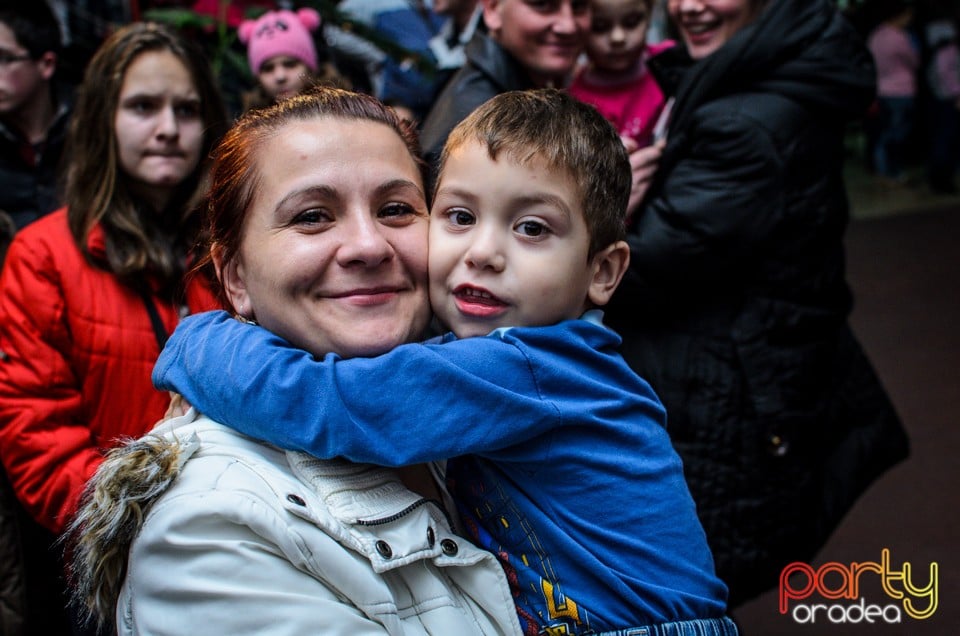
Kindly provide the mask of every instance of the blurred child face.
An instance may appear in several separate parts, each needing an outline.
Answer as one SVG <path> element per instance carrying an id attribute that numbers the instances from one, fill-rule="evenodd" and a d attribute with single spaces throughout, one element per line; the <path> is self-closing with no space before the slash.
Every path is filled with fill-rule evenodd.
<path id="1" fill-rule="evenodd" d="M 258 75 L 258 79 L 266 94 L 275 101 L 280 101 L 297 94 L 306 86 L 311 75 L 310 68 L 299 59 L 284 55 L 278 55 L 268 59 L 261 65 Z"/>
<path id="2" fill-rule="evenodd" d="M 115 119 L 115 130 L 120 168 L 131 182 L 131 191 L 148 201 L 158 210 L 163 209 L 178 186 L 193 173 L 199 162 L 203 141 L 203 126 L 200 98 L 188 69 L 172 52 L 164 51 L 146 51 L 136 57 L 126 70 L 120 91 Z"/>
<path id="3" fill-rule="evenodd" d="M 588 306 L 587 297 L 593 270 L 588 256 L 590 239 L 581 204 L 579 189 L 571 176 L 553 169 L 537 158 L 523 166 L 504 153 L 494 161 L 483 144 L 470 141 L 451 151 L 440 176 L 435 200 L 431 211 L 429 265 L 431 303 L 439 320 L 460 337 L 484 335 L 499 327 L 547 325 L 581 316 Z"/>
<path id="4" fill-rule="evenodd" d="M 524 67 L 536 85 L 545 86 L 561 81 L 571 73 L 583 48 L 589 24 L 589 0 L 484 0 L 484 20 L 493 37 Z"/>
<path id="5" fill-rule="evenodd" d="M 0 57 L 5 58 L 0 64 L 0 116 L 18 112 L 22 109 L 32 107 L 36 98 L 43 92 L 49 90 L 48 83 L 55 70 L 55 57 L 53 53 L 46 53 L 37 60 L 31 59 L 28 51 L 19 44 L 13 31 L 5 24 L 0 21 Z"/>
<path id="6" fill-rule="evenodd" d="M 430 317 L 427 293 L 427 212 L 420 171 L 403 140 L 386 125 L 369 121 L 319 117 L 308 120 L 295 120 L 283 126 L 259 148 L 257 165 L 260 184 L 246 217 L 239 252 L 229 265 L 218 267 L 232 305 L 240 315 L 257 320 L 264 327 L 317 356 L 332 352 L 348 357 L 379 354 L 420 337 Z"/>
<path id="7" fill-rule="evenodd" d="M 618 73 L 631 71 L 643 55 L 649 21 L 648 0 L 591 0 L 591 26 L 586 45 L 586 51 L 594 67 L 599 70 Z"/>
<path id="8" fill-rule="evenodd" d="M 700 59 L 709 55 L 718 49 L 738 31 L 752 22 L 757 15 L 759 2 L 755 0 L 668 0 L 667 10 L 670 17 L 680 34 L 691 56 L 695 59 Z"/>

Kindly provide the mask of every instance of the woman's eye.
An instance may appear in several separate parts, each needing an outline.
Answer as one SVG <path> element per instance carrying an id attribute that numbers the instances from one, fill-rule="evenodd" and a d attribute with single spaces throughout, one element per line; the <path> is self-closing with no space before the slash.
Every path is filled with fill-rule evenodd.
<path id="1" fill-rule="evenodd" d="M 548 233 L 548 228 L 543 223 L 535 221 L 523 221 L 517 225 L 517 231 L 521 234 L 528 237 L 538 237 Z"/>
<path id="2" fill-rule="evenodd" d="M 329 220 L 329 215 L 323 210 L 319 208 L 312 208 L 301 212 L 294 217 L 291 224 L 294 225 L 314 225 L 323 223 Z"/>
<path id="3" fill-rule="evenodd" d="M 196 103 L 188 103 L 175 106 L 175 114 L 180 118 L 194 118 L 200 116 L 200 105 Z"/>
<path id="4" fill-rule="evenodd" d="M 411 205 L 404 203 L 390 203 L 381 208 L 379 215 L 382 218 L 390 218 L 401 217 L 412 214 L 415 212 Z"/>
<path id="5" fill-rule="evenodd" d="M 127 104 L 126 108 L 136 113 L 141 114 L 151 112 L 154 108 L 154 104 L 148 100 L 136 100 Z"/>

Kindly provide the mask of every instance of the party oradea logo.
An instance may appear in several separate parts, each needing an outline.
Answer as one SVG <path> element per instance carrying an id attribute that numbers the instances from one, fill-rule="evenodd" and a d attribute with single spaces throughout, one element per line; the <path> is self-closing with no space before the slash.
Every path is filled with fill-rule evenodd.
<path id="1" fill-rule="evenodd" d="M 846 623 L 893 624 L 913 620 L 927 620 L 935 613 L 938 605 L 938 563 L 931 562 L 928 571 L 915 571 L 911 564 L 905 561 L 898 567 L 892 564 L 890 550 L 885 548 L 881 552 L 880 562 L 825 563 L 818 568 L 801 562 L 790 563 L 781 571 L 779 591 L 779 612 L 802 624 L 842 624 Z"/>

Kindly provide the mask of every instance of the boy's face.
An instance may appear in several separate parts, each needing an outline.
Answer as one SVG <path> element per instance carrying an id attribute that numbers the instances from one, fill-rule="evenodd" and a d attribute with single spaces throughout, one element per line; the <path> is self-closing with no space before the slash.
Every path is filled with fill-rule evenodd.
<path id="1" fill-rule="evenodd" d="M 4 23 L 0 21 L 0 76 L 0 117 L 33 106 L 35 98 L 48 90 L 48 84 L 55 68 L 55 57 L 52 52 L 46 53 L 38 60 L 31 59 L 27 50 L 19 44 L 13 31 Z"/>
<path id="2" fill-rule="evenodd" d="M 590 238 L 581 207 L 579 187 L 567 173 L 553 169 L 537 158 L 523 166 L 503 152 L 495 162 L 481 143 L 467 142 L 450 153 L 439 179 L 437 193 L 431 212 L 429 252 L 430 299 L 437 317 L 460 337 L 484 335 L 499 327 L 547 325 L 578 317 L 586 310 L 593 267 L 588 257 Z"/>

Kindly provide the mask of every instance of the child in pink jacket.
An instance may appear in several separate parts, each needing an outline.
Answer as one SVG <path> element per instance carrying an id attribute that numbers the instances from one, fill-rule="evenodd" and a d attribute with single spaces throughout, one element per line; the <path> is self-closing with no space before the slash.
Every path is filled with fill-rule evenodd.
<path id="1" fill-rule="evenodd" d="M 635 140 L 638 148 L 652 144 L 654 127 L 664 107 L 664 94 L 647 68 L 646 59 L 674 45 L 672 40 L 649 46 L 646 39 L 654 2 L 650 0 L 591 0 L 592 19 L 586 47 L 589 63 L 578 72 L 569 89 L 570 93 L 578 99 L 594 106 L 613 124 L 623 137 Z"/>

